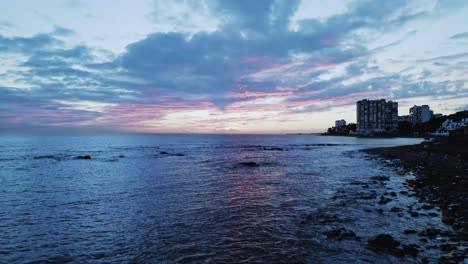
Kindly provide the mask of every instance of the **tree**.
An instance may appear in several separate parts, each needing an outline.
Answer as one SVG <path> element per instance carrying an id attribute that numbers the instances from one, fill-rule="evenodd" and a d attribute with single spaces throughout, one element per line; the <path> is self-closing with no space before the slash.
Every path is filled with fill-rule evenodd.
<path id="1" fill-rule="evenodd" d="M 346 126 L 349 134 L 350 131 L 355 132 L 357 131 L 357 124 L 355 123 L 350 123 Z"/>

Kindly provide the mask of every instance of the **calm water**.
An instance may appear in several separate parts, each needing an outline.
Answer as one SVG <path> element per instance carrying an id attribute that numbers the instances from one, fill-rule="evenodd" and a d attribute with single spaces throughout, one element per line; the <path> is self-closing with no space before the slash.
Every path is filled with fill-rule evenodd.
<path id="1" fill-rule="evenodd" d="M 385 175 L 393 177 L 387 188 L 399 189 L 406 176 L 399 176 L 357 150 L 377 146 L 419 143 L 419 139 L 362 139 L 346 137 L 326 137 L 307 135 L 114 135 L 110 136 L 1 136 L 0 145 L 0 262 L 29 262 L 33 261 L 82 262 L 208 263 L 271 262 L 304 263 L 339 263 L 398 262 L 402 260 L 372 252 L 366 246 L 367 237 L 383 232 L 389 232 L 400 238 L 404 229 L 417 225 L 440 226 L 440 219 L 414 219 L 389 213 L 379 214 L 375 212 L 376 201 L 354 199 L 352 194 L 362 190 L 350 183 L 357 180 L 366 181 L 372 176 Z M 332 226 L 344 226 L 362 237 L 362 241 L 352 240 L 339 241 L 328 239 L 322 233 Z M 306 215 L 334 214 L 342 220 L 333 223 L 303 222 Z M 397 197 L 393 203 L 403 206 L 418 202 L 410 197 Z M 238 164 L 247 161 L 257 162 L 260 167 L 249 167 Z M 92 160 L 75 160 L 78 155 L 90 155 Z"/>

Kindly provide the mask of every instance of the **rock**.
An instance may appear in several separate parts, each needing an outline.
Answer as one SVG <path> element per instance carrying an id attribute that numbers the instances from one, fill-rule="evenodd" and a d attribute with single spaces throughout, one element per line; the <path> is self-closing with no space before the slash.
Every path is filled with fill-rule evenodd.
<path id="1" fill-rule="evenodd" d="M 373 248 L 376 249 L 385 249 L 389 250 L 396 249 L 400 244 L 400 242 L 396 241 L 391 235 L 387 234 L 380 234 L 378 235 L 373 237 L 368 240 L 368 245 Z"/>
<path id="2" fill-rule="evenodd" d="M 433 209 L 435 207 L 431 205 L 424 205 L 423 204 L 422 209 L 427 210 Z"/>
<path id="3" fill-rule="evenodd" d="M 260 166 L 260 165 L 254 162 L 240 162 L 239 164 L 244 166 L 251 167 L 256 167 Z"/>
<path id="4" fill-rule="evenodd" d="M 418 232 L 415 230 L 404 230 L 404 234 L 415 234 Z"/>
<path id="5" fill-rule="evenodd" d="M 385 176 L 375 176 L 371 178 L 372 180 L 381 181 L 389 181 L 390 179 L 389 177 Z"/>
<path id="6" fill-rule="evenodd" d="M 419 253 L 419 247 L 415 244 L 409 244 L 407 245 L 403 245 L 401 251 L 404 255 L 408 255 L 415 256 Z"/>
<path id="7" fill-rule="evenodd" d="M 440 247 L 442 251 L 448 252 L 456 250 L 457 248 L 454 244 L 450 244 L 446 243 L 448 244 L 442 244 Z"/>
<path id="8" fill-rule="evenodd" d="M 430 229 L 427 229 L 419 233 L 420 236 L 426 236 L 430 238 L 434 238 L 438 235 L 440 234 L 440 230 L 438 229 L 432 228 L 428 228 Z"/>
<path id="9" fill-rule="evenodd" d="M 361 185 L 366 184 L 360 181 L 351 181 L 350 184 L 353 185 Z"/>
<path id="10" fill-rule="evenodd" d="M 376 191 L 373 191 L 369 192 L 358 192 L 357 195 L 358 195 L 357 199 L 360 199 L 369 200 L 377 198 L 377 194 Z"/>
<path id="11" fill-rule="evenodd" d="M 84 156 L 77 156 L 73 159 L 82 160 L 91 160 L 91 156 L 87 155 L 82 155 Z"/>
<path id="12" fill-rule="evenodd" d="M 316 224 L 324 224 L 337 223 L 350 222 L 351 220 L 352 219 L 345 218 L 341 218 L 338 216 L 334 214 L 316 212 L 314 213 L 309 213 L 306 217 L 305 215 L 304 223 L 308 222 L 312 222 Z"/>
<path id="13" fill-rule="evenodd" d="M 161 151 L 160 153 L 161 155 L 172 156 L 184 156 L 184 154 L 180 153 L 174 153 L 176 154 L 165 152 L 167 151 Z"/>
<path id="14" fill-rule="evenodd" d="M 419 215 L 419 213 L 417 212 L 411 212 L 410 216 L 411 214 L 411 217 L 418 217 Z"/>
<path id="15" fill-rule="evenodd" d="M 34 159 L 53 159 L 56 157 L 52 155 L 45 155 L 43 156 L 34 156 Z"/>
<path id="16" fill-rule="evenodd" d="M 384 197 L 385 196 L 381 196 L 379 201 L 378 203 L 382 205 L 385 204 L 386 204 L 391 201 L 392 201 L 392 199 Z"/>
<path id="17" fill-rule="evenodd" d="M 285 149 L 278 147 L 263 147 L 263 150 L 274 151 L 285 151 Z"/>
<path id="18" fill-rule="evenodd" d="M 339 240 L 355 238 L 353 239 L 359 239 L 354 232 L 346 229 L 347 228 L 342 227 L 340 228 L 336 228 L 323 232 L 327 237 L 328 238 L 333 238 Z"/>

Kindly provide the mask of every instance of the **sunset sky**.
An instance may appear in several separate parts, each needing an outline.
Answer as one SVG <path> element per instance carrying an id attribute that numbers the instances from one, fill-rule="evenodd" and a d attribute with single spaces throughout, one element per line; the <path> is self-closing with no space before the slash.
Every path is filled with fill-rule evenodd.
<path id="1" fill-rule="evenodd" d="M 92 131 L 210 133 L 269 133 L 320 132 L 333 125 L 336 118 L 355 122 L 355 104 L 356 100 L 384 98 L 398 101 L 400 115 L 407 114 L 409 106 L 427 104 L 437 113 L 447 114 L 468 108 L 468 0 L 394 0 L 390 1 L 330 0 L 277 1 L 251 0 L 198 1 L 180 0 L 143 1 L 77 0 L 14 1 L 0 0 L 0 131 Z"/>

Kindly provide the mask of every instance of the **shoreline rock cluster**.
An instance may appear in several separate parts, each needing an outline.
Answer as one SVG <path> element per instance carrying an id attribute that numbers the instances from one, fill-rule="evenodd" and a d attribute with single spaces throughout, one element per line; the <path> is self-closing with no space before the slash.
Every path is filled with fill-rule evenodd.
<path id="1" fill-rule="evenodd" d="M 415 195 L 419 200 L 428 204 L 421 209 L 430 210 L 434 205 L 440 207 L 442 215 L 442 221 L 453 228 L 459 241 L 468 241 L 468 140 L 464 138 L 440 138 L 432 141 L 428 141 L 415 145 L 392 147 L 370 149 L 362 150 L 366 153 L 379 156 L 392 161 L 385 164 L 399 170 L 403 169 L 402 173 L 413 172 L 416 178 L 407 180 L 406 184 L 413 190 Z M 413 212 L 412 216 L 417 217 L 416 212 Z"/>

